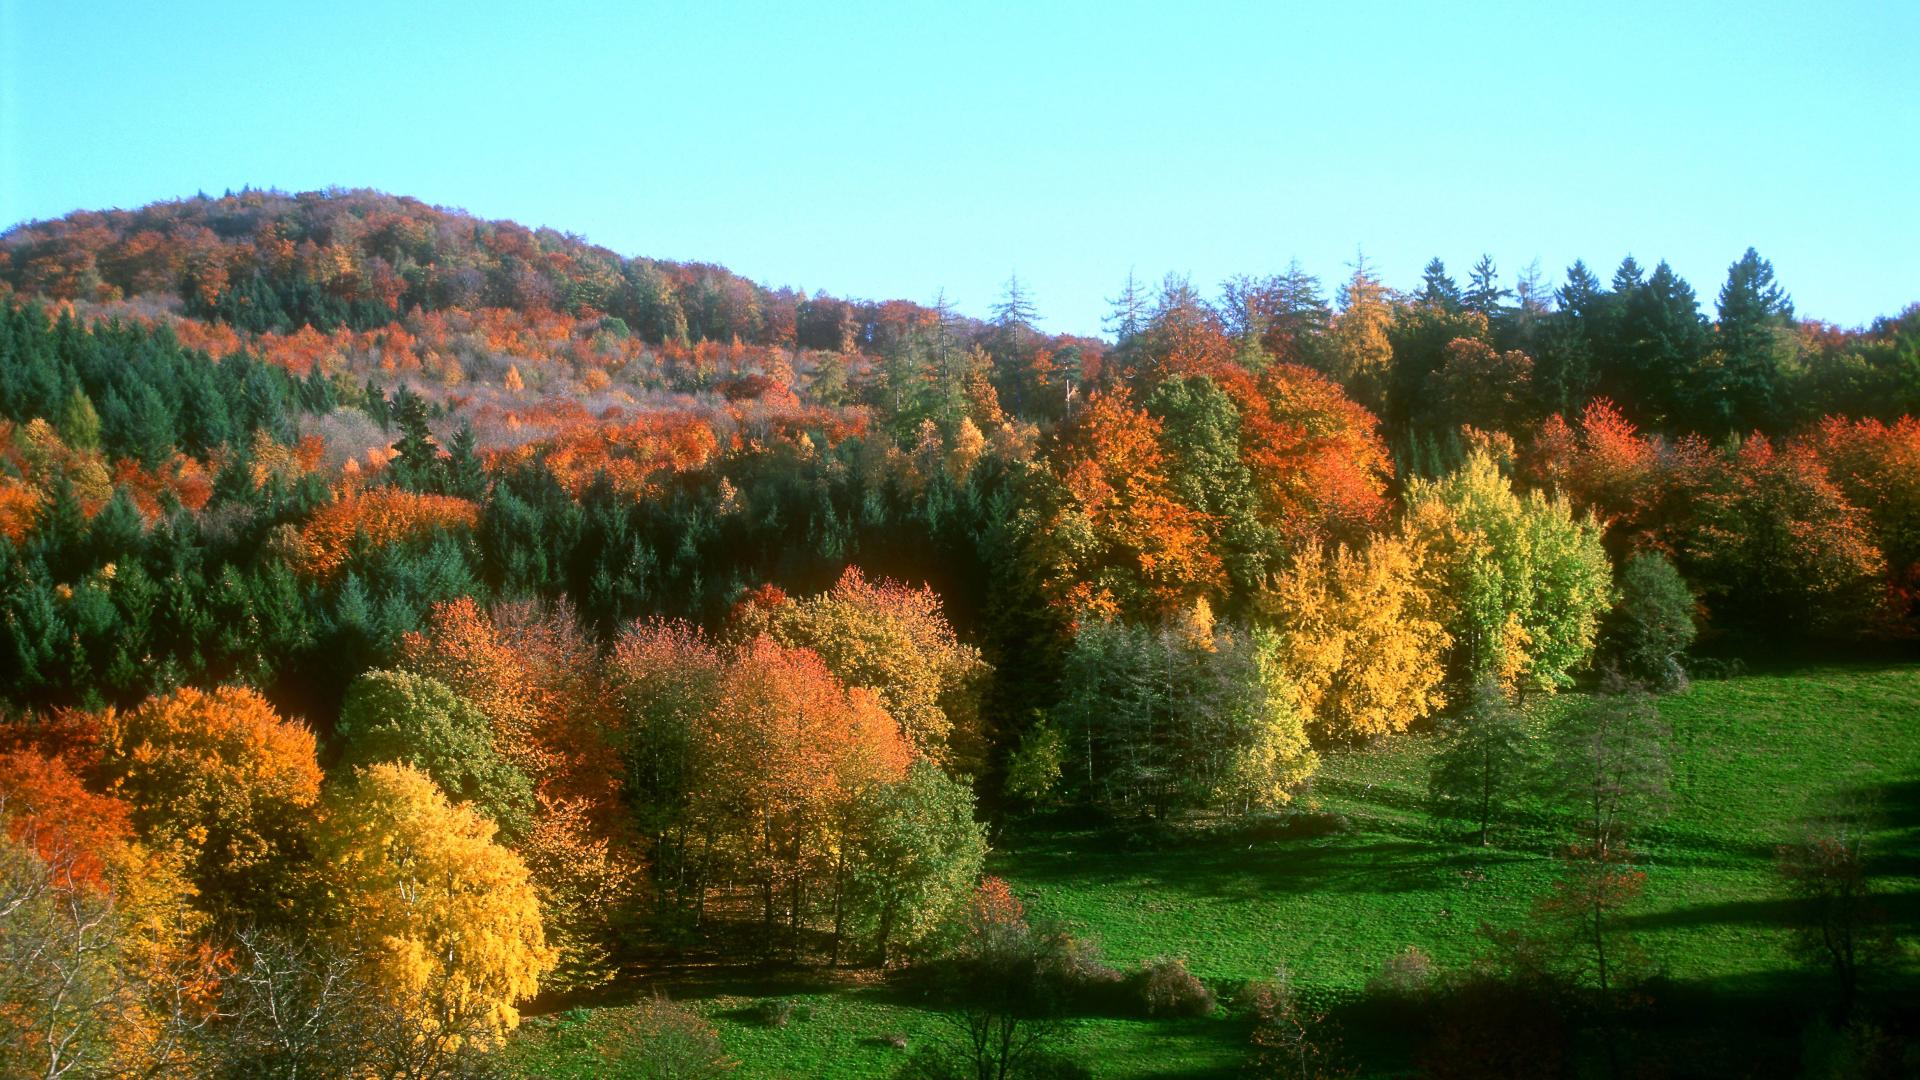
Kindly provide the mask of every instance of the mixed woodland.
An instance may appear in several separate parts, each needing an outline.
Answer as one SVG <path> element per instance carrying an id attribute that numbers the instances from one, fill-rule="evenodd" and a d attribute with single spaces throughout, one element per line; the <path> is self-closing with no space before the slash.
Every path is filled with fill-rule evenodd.
<path id="1" fill-rule="evenodd" d="M 465 1076 L 496 1068 L 523 1011 L 688 962 L 907 972 L 971 989 L 960 1054 L 984 1075 L 1059 1075 L 1034 1018 L 1102 980 L 1137 988 L 1150 1009 L 1187 1009 L 1196 994 L 1183 967 L 1110 973 L 1038 923 L 985 865 L 1000 833 L 1039 813 L 1156 828 L 1280 817 L 1301 807 L 1325 758 L 1406 737 L 1439 743 L 1432 798 L 1481 842 L 1520 773 L 1570 795 L 1563 880 L 1541 909 L 1593 945 L 1570 975 L 1603 1035 L 1625 976 L 1609 973 L 1609 922 L 1640 886 L 1633 839 L 1664 793 L 1663 733 L 1650 703 L 1723 657 L 1757 649 L 1902 649 L 1920 623 L 1920 304 L 1851 329 L 1800 314 L 1768 260 L 1749 248 L 1704 297 L 1663 261 L 1504 274 L 1491 258 L 1389 284 L 1364 259 L 1329 280 L 1292 266 L 1219 284 L 1121 279 L 1101 337 L 1050 334 L 1017 278 L 984 320 L 932 302 L 858 300 L 763 286 L 718 266 L 624 257 L 583 240 L 369 191 L 244 191 L 16 225 L 0 239 L 0 1075 Z M 1284 984 L 1250 990 L 1253 1054 L 1272 1075 L 1303 1075 L 1317 1049 Z M 1859 886 L 1859 854 L 1839 832 L 1782 855 L 1783 886 L 1827 904 Z M 1488 935 L 1508 981 L 1544 974 L 1518 932 Z M 1582 702 L 1537 736 L 1524 713 L 1577 694 Z M 1849 942 L 1838 1017 L 1853 1009 Z"/>

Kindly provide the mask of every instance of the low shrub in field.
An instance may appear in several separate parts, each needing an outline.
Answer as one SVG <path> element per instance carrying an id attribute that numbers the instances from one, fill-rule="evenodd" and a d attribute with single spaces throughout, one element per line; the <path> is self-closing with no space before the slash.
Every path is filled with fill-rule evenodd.
<path id="1" fill-rule="evenodd" d="M 752 1014 L 755 1020 L 765 1026 L 783 1028 L 793 1021 L 806 1019 L 811 1011 L 788 998 L 769 998 L 756 1003 L 752 1010 Z"/>
<path id="2" fill-rule="evenodd" d="M 1147 1015 L 1151 1017 L 1203 1017 L 1212 1014 L 1216 1003 L 1214 993 L 1189 971 L 1183 959 L 1169 957 L 1159 957 L 1145 963 L 1130 980 Z"/>
<path id="3" fill-rule="evenodd" d="M 716 1029 L 698 1014 L 661 996 L 631 1006 L 593 1011 L 574 1010 L 548 1021 L 529 1022 L 508 1048 L 508 1075 L 538 1076 L 544 1080 L 715 1080 L 730 1073 L 738 1064 L 727 1056 Z"/>
<path id="4" fill-rule="evenodd" d="M 1415 1003 L 1428 996 L 1434 985 L 1436 972 L 1431 958 L 1417 946 L 1409 945 L 1405 949 L 1384 961 L 1366 986 L 1370 995 L 1400 1003 Z"/>
<path id="5" fill-rule="evenodd" d="M 1050 996 L 1069 1011 L 1100 1013 L 1126 1009 L 1127 976 L 1106 962 L 1100 944 L 1093 939 L 1075 936 L 1058 929 L 1043 930 L 1044 957 L 1036 969 L 1036 976 L 1048 985 Z"/>

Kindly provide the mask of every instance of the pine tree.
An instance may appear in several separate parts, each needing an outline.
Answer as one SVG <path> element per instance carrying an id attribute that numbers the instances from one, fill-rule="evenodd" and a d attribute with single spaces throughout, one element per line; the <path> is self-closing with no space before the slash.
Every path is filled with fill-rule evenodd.
<path id="1" fill-rule="evenodd" d="M 1462 297 L 1456 281 L 1447 274 L 1444 262 L 1436 256 L 1424 267 L 1422 275 L 1422 288 L 1417 298 L 1422 302 L 1435 305 L 1448 312 L 1456 312 L 1462 308 Z"/>
<path id="2" fill-rule="evenodd" d="M 1124 363 L 1130 359 L 1134 344 L 1147 328 L 1149 302 L 1144 289 L 1131 268 L 1121 292 L 1117 297 L 1109 298 L 1110 312 L 1103 320 L 1103 328 L 1114 337 L 1119 359 Z"/>
<path id="3" fill-rule="evenodd" d="M 1703 427 L 1719 432 L 1736 432 L 1767 424 L 1777 418 L 1781 332 L 1791 326 L 1793 307 L 1791 299 L 1776 283 L 1772 265 L 1749 246 L 1741 259 L 1730 266 L 1728 277 L 1719 294 L 1717 336 L 1719 365 L 1707 372 L 1696 390 L 1698 398 L 1696 413 Z"/>
<path id="4" fill-rule="evenodd" d="M 1514 294 L 1498 285 L 1497 267 L 1491 256 L 1484 254 L 1470 272 L 1469 286 L 1459 302 L 1464 309 L 1482 315 L 1491 323 L 1495 322 L 1503 312 L 1502 301 Z"/>
<path id="5" fill-rule="evenodd" d="M 1005 285 L 1001 299 L 993 306 L 992 313 L 994 324 L 1002 329 L 1019 328 L 1032 330 L 1038 317 L 1031 296 L 1022 285 L 1016 274 L 1011 274 Z"/>

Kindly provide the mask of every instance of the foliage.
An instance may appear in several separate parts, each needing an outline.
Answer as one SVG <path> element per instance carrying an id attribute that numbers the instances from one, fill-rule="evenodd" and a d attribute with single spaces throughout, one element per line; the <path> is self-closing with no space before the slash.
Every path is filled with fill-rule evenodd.
<path id="1" fill-rule="evenodd" d="M 1621 674 L 1659 691 L 1678 690 L 1686 685 L 1686 671 L 1680 660 L 1698 633 L 1694 618 L 1695 599 L 1673 563 L 1658 552 L 1642 552 L 1631 555 L 1619 572 L 1618 600 L 1603 624 L 1601 650 L 1607 664 Z"/>
<path id="2" fill-rule="evenodd" d="M 1441 746 L 1432 758 L 1428 784 L 1436 815 L 1460 819 L 1477 826 L 1480 846 L 1488 845 L 1490 823 L 1525 786 L 1533 752 L 1523 714 L 1511 704 L 1497 685 L 1484 681 L 1476 685 L 1467 701 L 1440 725 Z"/>
<path id="3" fill-rule="evenodd" d="M 1421 550 L 1392 536 L 1377 536 L 1359 550 L 1340 547 L 1329 556 L 1311 548 L 1273 581 L 1260 603 L 1279 626 L 1276 659 L 1279 672 L 1298 690 L 1300 707 L 1310 715 L 1315 736 L 1333 742 L 1363 741 L 1403 730 L 1443 706 L 1441 655 L 1452 639 L 1439 620 L 1429 615 L 1432 603 L 1422 587 Z"/>
<path id="4" fill-rule="evenodd" d="M 451 803 L 427 775 L 408 765 L 382 763 L 355 770 L 330 790 L 312 841 L 330 902 L 315 914 L 329 924 L 333 941 L 357 960 L 354 970 L 380 1004 L 406 1020 L 405 1031 L 382 1050 L 418 1067 L 437 1066 L 468 1046 L 492 1048 L 520 1021 L 515 1005 L 532 996 L 555 960 L 544 940 L 537 898 L 523 862 L 493 841 L 495 826 L 471 809 Z"/>
<path id="5" fill-rule="evenodd" d="M 1794 919 L 1798 950 L 1809 961 L 1829 967 L 1835 990 L 1834 1020 L 1844 1024 L 1853 1013 L 1863 970 L 1889 961 L 1899 951 L 1886 923 L 1886 913 L 1871 878 L 1864 848 L 1866 831 L 1860 822 L 1841 818 L 1813 824 L 1798 841 L 1779 847 L 1776 866 L 1782 886 L 1795 903 Z"/>
<path id="6" fill-rule="evenodd" d="M 1548 732 L 1551 758 L 1546 766 L 1548 784 L 1574 815 L 1584 844 L 1593 858 L 1603 862 L 1627 858 L 1632 834 L 1669 808 L 1672 779 L 1669 730 L 1650 698 L 1642 691 L 1630 688 L 1600 695 L 1563 712 Z"/>
<path id="7" fill-rule="evenodd" d="M 409 765 L 426 773 L 455 801 L 473 805 L 497 825 L 509 842 L 526 834 L 534 800 L 531 783 L 525 774 L 502 759 L 495 751 L 487 718 L 435 679 L 401 672 L 371 671 L 357 679 L 346 695 L 336 730 L 344 742 L 340 765 L 343 769 L 384 762 Z"/>
<path id="8" fill-rule="evenodd" d="M 203 905 L 213 911 L 276 919 L 290 915 L 300 851 L 300 827 L 318 801 L 321 775 L 316 761 L 314 736 L 305 726 L 281 717 L 263 697 L 249 689 L 228 687 L 206 692 L 186 687 L 125 712 L 108 711 L 99 718 L 99 776 L 110 789 L 129 803 L 135 828 L 151 845 L 180 848 Z"/>
<path id="9" fill-rule="evenodd" d="M 780 606 L 772 613 L 771 633 L 785 645 L 813 650 L 846 685 L 867 688 L 900 726 L 917 753 L 942 762 L 956 759 L 955 744 L 970 751 L 958 756 L 977 765 L 981 740 L 978 716 L 980 692 L 989 670 L 976 650 L 961 643 L 943 613 L 939 598 L 928 588 L 913 589 L 889 580 L 872 581 L 850 566 L 830 592 Z"/>
<path id="10" fill-rule="evenodd" d="M 1570 685 L 1573 672 L 1586 662 L 1597 636 L 1600 618 L 1611 605 L 1611 568 L 1596 524 L 1576 518 L 1568 502 L 1537 493 L 1516 494 L 1491 457 L 1475 451 L 1461 468 L 1440 481 L 1413 480 L 1409 486 L 1405 533 L 1421 553 L 1423 574 L 1430 582 L 1437 609 L 1452 638 L 1454 679 L 1462 687 L 1490 678 L 1509 688 L 1553 690 Z"/>
<path id="11" fill-rule="evenodd" d="M 1203 602 L 1183 618 L 1152 628 L 1113 621 L 1089 622 L 1079 627 L 1065 661 L 1059 702 L 1052 711 L 1066 755 L 1063 779 L 1080 796 L 1113 812 L 1164 815 L 1178 809 L 1270 807 L 1285 804 L 1318 763 L 1306 740 L 1303 715 L 1274 655 L 1276 647 L 1268 635 L 1214 619 Z"/>
<path id="12" fill-rule="evenodd" d="M 885 966 L 898 950 L 910 949 L 927 941 L 953 918 L 981 873 L 988 850 L 984 828 L 974 820 L 972 791 L 925 759 L 914 762 L 901 782 L 869 789 L 852 808 L 844 844 L 850 848 L 847 871 L 854 878 L 845 905 L 848 923 L 870 929 L 879 964 Z"/>

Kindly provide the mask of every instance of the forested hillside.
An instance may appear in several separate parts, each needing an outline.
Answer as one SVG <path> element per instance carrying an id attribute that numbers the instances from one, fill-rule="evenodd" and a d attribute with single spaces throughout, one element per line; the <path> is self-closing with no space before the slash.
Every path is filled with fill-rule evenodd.
<path id="1" fill-rule="evenodd" d="M 453 1076 L 490 1066 L 529 1002 L 588 993 L 685 960 L 959 972 L 962 985 L 1074 962 L 985 868 L 991 835 L 1042 812 L 1159 828 L 1300 812 L 1322 767 L 1408 733 L 1444 746 L 1433 797 L 1487 840 L 1499 817 L 1495 774 L 1530 761 L 1520 711 L 1555 716 L 1559 786 L 1614 800 L 1571 812 L 1558 897 L 1600 941 L 1639 890 L 1635 841 L 1662 784 L 1632 771 L 1665 742 L 1646 696 L 1684 687 L 1696 653 L 1903 648 L 1920 615 L 1920 304 L 1854 329 L 1806 318 L 1764 257 L 1747 249 L 1707 300 L 1663 262 L 1505 275 L 1484 256 L 1459 280 L 1436 258 L 1418 282 L 1383 282 L 1365 262 L 1325 282 L 1294 265 L 1221 283 L 1121 281 L 1104 338 L 1049 335 L 1017 279 L 984 322 L 929 304 L 770 289 L 717 266 L 657 261 L 373 191 L 203 197 L 14 226 L 0 243 L 0 1074 Z M 1067 1007 L 1024 984 L 976 1010 L 986 1024 Z M 1256 1047 L 1302 1016 L 1281 989 L 1254 1006 Z M 1570 1020 L 1613 1038 L 1605 953 L 1590 1010 Z M 1126 975 L 1180 1009 L 1186 970 Z"/>

